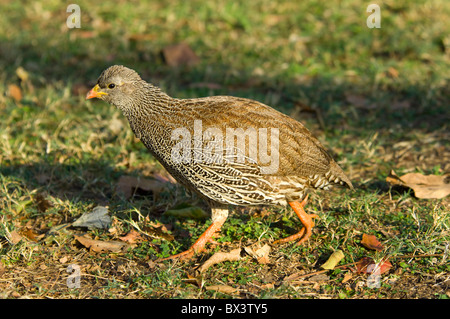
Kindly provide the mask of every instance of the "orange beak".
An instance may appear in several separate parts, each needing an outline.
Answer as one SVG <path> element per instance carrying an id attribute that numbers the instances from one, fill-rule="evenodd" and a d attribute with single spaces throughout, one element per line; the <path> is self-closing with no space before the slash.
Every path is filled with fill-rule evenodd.
<path id="1" fill-rule="evenodd" d="M 100 91 L 100 88 L 98 84 L 97 84 L 87 93 L 86 98 L 86 99 L 99 98 L 104 95 L 107 95 L 107 93 Z"/>

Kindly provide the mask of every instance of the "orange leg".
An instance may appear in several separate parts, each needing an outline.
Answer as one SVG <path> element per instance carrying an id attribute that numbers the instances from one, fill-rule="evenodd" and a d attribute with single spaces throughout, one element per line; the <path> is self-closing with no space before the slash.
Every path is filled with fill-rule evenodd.
<path id="1" fill-rule="evenodd" d="M 308 240 L 312 233 L 312 227 L 314 227 L 314 223 L 313 219 L 320 217 L 315 214 L 307 214 L 304 210 L 304 206 L 306 205 L 307 197 L 300 203 L 298 202 L 289 202 L 289 204 L 292 208 L 300 220 L 304 227 L 296 234 L 290 236 L 286 238 L 278 240 L 273 243 L 275 245 L 281 244 L 295 240 L 300 239 L 296 245 L 300 245 Z"/>
<path id="2" fill-rule="evenodd" d="M 220 231 L 221 227 L 227 219 L 227 214 L 220 214 L 216 217 L 214 217 L 214 209 L 213 212 L 213 222 L 208 228 L 197 240 L 189 249 L 185 251 L 175 255 L 163 259 L 157 260 L 162 261 L 171 259 L 175 259 L 179 258 L 180 260 L 184 260 L 192 258 L 196 254 L 200 253 L 204 250 L 206 243 L 213 241 L 213 236 L 216 232 Z"/>

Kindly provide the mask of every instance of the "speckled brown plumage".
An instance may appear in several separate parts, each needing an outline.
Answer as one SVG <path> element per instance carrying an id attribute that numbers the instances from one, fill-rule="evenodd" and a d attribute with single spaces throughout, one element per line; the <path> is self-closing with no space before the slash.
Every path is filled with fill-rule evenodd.
<path id="1" fill-rule="evenodd" d="M 134 133 L 178 182 L 196 192 L 211 204 L 213 216 L 213 224 L 217 221 L 219 229 L 227 217 L 226 205 L 287 205 L 304 199 L 308 188 L 327 188 L 335 183 L 353 188 L 351 182 L 338 165 L 328 154 L 322 145 L 302 124 L 264 104 L 249 99 L 226 96 L 218 96 L 190 99 L 177 99 L 169 96 L 158 88 L 142 80 L 136 72 L 123 66 L 112 66 L 103 72 L 99 78 L 96 87 L 88 94 L 87 98 L 98 97 L 120 109 L 127 118 Z M 200 135 L 196 145 L 196 136 L 195 126 L 200 122 L 204 133 L 207 128 L 214 128 L 216 133 L 225 138 L 230 129 L 241 129 L 247 132 L 266 132 L 267 144 L 261 144 L 261 139 L 252 140 L 247 136 L 244 143 L 234 144 L 234 149 L 205 135 Z M 204 158 L 200 161 L 179 162 L 174 160 L 172 151 L 179 141 L 172 135 L 175 130 L 181 128 L 185 129 L 193 139 L 192 143 L 193 151 L 199 150 Z M 263 163 L 262 157 L 251 154 L 250 147 L 257 150 L 266 145 L 278 151 L 278 167 L 276 171 L 264 173 L 267 162 Z M 204 152 L 209 144 L 221 160 L 216 160 Z M 188 255 L 203 249 L 204 243 L 193 248 Z M 271 140 L 274 129 L 278 130 L 278 139 Z M 222 148 L 218 152 L 214 147 Z"/>

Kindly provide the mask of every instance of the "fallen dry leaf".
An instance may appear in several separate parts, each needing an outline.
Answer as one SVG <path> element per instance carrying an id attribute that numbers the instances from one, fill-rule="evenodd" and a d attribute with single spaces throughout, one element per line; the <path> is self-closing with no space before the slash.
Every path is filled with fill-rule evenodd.
<path id="1" fill-rule="evenodd" d="M 127 199 L 133 196 L 137 192 L 141 191 L 146 192 L 151 192 L 155 195 L 160 193 L 163 189 L 166 184 L 156 180 L 142 178 L 131 176 L 121 176 L 118 182 L 116 187 L 116 191 L 123 194 Z"/>
<path id="2" fill-rule="evenodd" d="M 342 250 L 336 250 L 321 267 L 321 268 L 325 269 L 330 270 L 334 269 L 336 266 L 345 256 Z"/>
<path id="3" fill-rule="evenodd" d="M 392 264 L 387 260 L 383 261 L 383 262 L 379 264 L 380 274 L 387 272 L 392 266 Z"/>
<path id="4" fill-rule="evenodd" d="M 321 273 L 322 274 L 317 274 L 310 277 L 309 277 L 308 281 L 313 282 L 322 282 L 330 280 L 330 277 L 328 275 Z"/>
<path id="5" fill-rule="evenodd" d="M 359 273 L 367 273 L 371 274 L 374 273 L 381 274 L 387 272 L 392 266 L 392 264 L 387 260 L 385 260 L 379 263 L 375 263 L 373 259 L 369 257 L 364 257 L 356 263 L 356 272 Z"/>
<path id="6" fill-rule="evenodd" d="M 269 283 L 261 285 L 261 289 L 274 289 L 275 286 L 274 283 Z"/>
<path id="7" fill-rule="evenodd" d="M 399 71 L 396 69 L 392 67 L 389 67 L 387 71 L 387 74 L 393 78 L 398 78 L 399 74 Z"/>
<path id="8" fill-rule="evenodd" d="M 376 104 L 374 103 L 369 103 L 369 100 L 363 96 L 361 95 L 347 93 L 345 94 L 346 98 L 347 102 L 348 102 L 352 105 L 358 108 L 365 109 L 372 109 L 376 108 Z"/>
<path id="9" fill-rule="evenodd" d="M 47 199 L 46 198 L 47 194 L 43 193 L 37 193 L 34 198 L 35 202 L 37 205 L 39 212 L 42 213 L 46 212 L 48 209 L 54 206 L 52 202 Z"/>
<path id="10" fill-rule="evenodd" d="M 366 273 L 367 271 L 367 266 L 374 263 L 372 258 L 368 257 L 364 257 L 361 259 L 355 264 L 356 268 L 356 273 Z"/>
<path id="11" fill-rule="evenodd" d="M 21 234 L 25 237 L 34 242 L 37 242 L 44 237 L 45 237 L 45 234 L 37 234 L 32 228 L 26 227 L 26 229 L 21 231 Z"/>
<path id="12" fill-rule="evenodd" d="M 269 245 L 265 244 L 263 247 L 259 248 L 256 250 L 254 250 L 250 247 L 245 247 L 244 249 L 247 253 L 258 261 L 258 263 L 262 264 L 266 264 L 270 262 L 268 257 L 271 249 Z"/>
<path id="13" fill-rule="evenodd" d="M 363 234 L 362 237 L 361 244 L 367 248 L 370 249 L 380 251 L 384 249 L 384 247 L 377 239 L 375 235 Z"/>
<path id="14" fill-rule="evenodd" d="M 9 86 L 8 84 L 8 92 L 9 96 L 13 98 L 16 102 L 18 102 L 22 100 L 22 91 L 19 86 L 18 86 L 14 84 L 10 84 Z"/>
<path id="15" fill-rule="evenodd" d="M 85 247 L 90 249 L 95 252 L 99 253 L 104 252 L 112 252 L 116 253 L 124 250 L 131 246 L 126 243 L 118 241 L 104 241 L 92 239 L 88 237 L 75 235 L 75 239 L 81 243 Z"/>
<path id="16" fill-rule="evenodd" d="M 239 289 L 226 285 L 213 285 L 209 286 L 206 286 L 205 289 L 207 290 L 211 290 L 226 294 L 235 294 L 239 292 Z"/>
<path id="17" fill-rule="evenodd" d="M 90 229 L 97 228 L 102 229 L 106 229 L 110 226 L 111 222 L 111 218 L 109 215 L 108 208 L 103 206 L 95 206 L 92 211 L 84 213 L 82 216 L 72 223 L 72 226 L 77 227 L 86 227 Z"/>
<path id="18" fill-rule="evenodd" d="M 345 273 L 344 278 L 343 277 L 342 283 L 344 283 L 350 280 L 353 276 L 354 275 L 350 272 L 346 272 L 348 273 Z"/>
<path id="19" fill-rule="evenodd" d="M 64 264 L 65 263 L 69 260 L 68 256 L 65 256 L 59 259 L 59 261 L 60 263 Z"/>
<path id="20" fill-rule="evenodd" d="M 204 272 L 206 270 L 213 265 L 226 261 L 236 261 L 240 259 L 240 254 L 241 250 L 242 249 L 238 248 L 226 253 L 222 252 L 218 252 L 216 253 L 207 260 L 199 269 L 200 273 Z"/>
<path id="21" fill-rule="evenodd" d="M 269 257 L 270 249 L 271 249 L 269 245 L 265 244 L 264 246 L 259 248 L 255 250 L 253 248 L 249 247 L 245 247 L 244 250 L 251 256 L 258 261 L 258 263 L 262 264 L 266 264 L 270 262 Z"/>
<path id="22" fill-rule="evenodd" d="M 119 237 L 119 239 L 128 243 L 132 245 L 137 243 L 143 240 L 142 235 L 141 237 L 140 233 L 133 229 L 126 234 L 126 235 L 122 237 Z"/>
<path id="23" fill-rule="evenodd" d="M 12 230 L 14 231 L 11 231 L 9 235 L 10 235 L 8 239 L 13 245 L 19 243 L 23 238 L 16 230 Z"/>
<path id="24" fill-rule="evenodd" d="M 191 66 L 199 62 L 199 58 L 191 48 L 185 43 L 180 43 L 178 44 L 170 45 L 166 47 L 162 50 L 162 54 L 167 65 L 174 67 L 176 67 L 184 65 Z"/>
<path id="25" fill-rule="evenodd" d="M 396 173 L 392 170 L 385 180 L 390 184 L 395 186 L 399 186 L 406 187 L 413 189 L 414 193 L 417 198 L 421 198 L 428 199 L 435 198 L 439 199 L 448 196 L 450 193 L 450 175 L 425 175 L 418 173 L 409 173 L 399 177 Z"/>

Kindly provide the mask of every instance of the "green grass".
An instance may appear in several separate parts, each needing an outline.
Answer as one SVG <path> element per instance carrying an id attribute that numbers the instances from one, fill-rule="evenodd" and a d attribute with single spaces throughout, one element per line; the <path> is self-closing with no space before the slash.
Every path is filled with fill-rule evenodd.
<path id="1" fill-rule="evenodd" d="M 3 1 L 0 8 L 0 106 L 0 297 L 10 298 L 448 298 L 449 203 L 448 199 L 417 199 L 411 191 L 391 189 L 384 179 L 393 168 L 398 174 L 413 172 L 442 175 L 450 170 L 449 106 L 450 28 L 448 21 L 450 6 L 446 1 L 381 1 L 381 29 L 367 29 L 367 2 L 361 1 L 341 1 L 337 4 L 321 1 L 250 1 L 240 4 L 234 1 L 212 2 L 197 1 L 101 2 L 77 1 L 81 8 L 81 29 L 67 29 L 66 4 L 49 0 L 37 2 Z M 269 264 L 261 264 L 247 255 L 238 261 L 216 264 L 199 276 L 195 268 L 215 252 L 268 243 L 296 232 L 300 225 L 289 209 L 261 208 L 233 209 L 216 245 L 187 264 L 173 262 L 155 263 L 155 259 L 185 250 L 209 226 L 210 220 L 178 219 L 164 215 L 164 211 L 181 203 L 205 205 L 186 194 L 181 186 L 168 185 L 160 194 L 138 194 L 127 201 L 116 192 L 117 182 L 122 175 L 149 177 L 166 173 L 135 137 L 119 111 L 100 101 L 85 101 L 84 95 L 103 69 L 113 64 L 123 64 L 135 69 L 147 80 L 161 87 L 173 96 L 183 98 L 226 94 L 256 99 L 300 120 L 312 130 L 348 174 L 357 189 L 353 192 L 341 189 L 311 193 L 307 212 L 320 214 L 311 238 L 304 246 L 286 245 L 271 250 Z M 114 221 L 111 230 L 82 230 L 99 240 L 118 240 L 132 229 L 139 228 L 142 234 L 154 231 L 153 223 L 162 224 L 175 239 L 170 241 L 157 236 L 147 236 L 129 250 L 118 254 L 90 252 L 73 238 L 81 230 L 66 228 L 51 232 L 56 227 L 71 222 L 97 205 L 107 205 Z M 394 267 L 382 277 L 382 288 L 372 290 L 365 285 L 367 275 L 356 274 L 348 281 L 342 282 L 349 269 L 338 269 L 326 273 L 328 280 L 285 281 L 287 277 L 298 272 L 305 274 L 320 271 L 320 266 L 336 248 L 343 250 L 346 258 L 340 264 L 356 262 L 366 255 L 378 260 L 388 257 Z M 160 51 L 169 44 L 186 42 L 199 56 L 199 63 L 190 67 L 169 67 L 164 62 Z M 83 273 L 81 289 L 68 289 L 66 283 L 68 264 L 80 264 Z M 386 248 L 380 252 L 369 251 L 360 244 L 362 233 L 375 234 Z M 36 242 L 23 240 L 15 245 L 10 244 L 14 233 L 43 235 Z M 212 285 L 227 285 L 240 289 L 236 295 L 204 289 Z M 10 85 L 18 85 L 23 98 L 17 101 L 10 93 Z M 28 79 L 18 77 L 19 67 L 27 71 Z"/>

